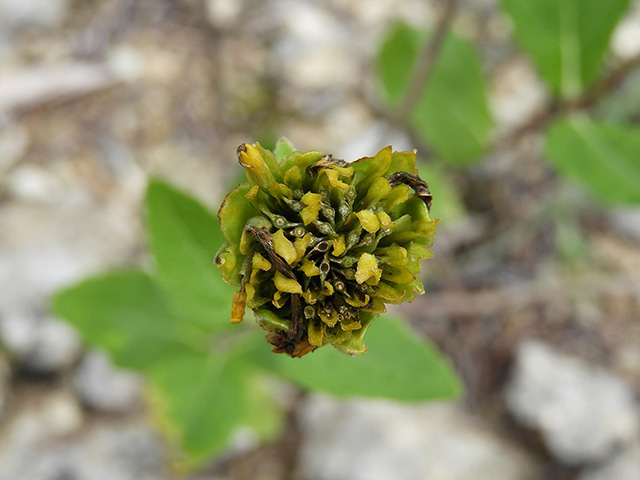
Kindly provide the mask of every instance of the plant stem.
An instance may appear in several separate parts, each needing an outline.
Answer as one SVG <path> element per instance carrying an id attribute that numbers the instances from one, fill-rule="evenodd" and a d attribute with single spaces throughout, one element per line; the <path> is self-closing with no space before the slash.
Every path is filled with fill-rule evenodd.
<path id="1" fill-rule="evenodd" d="M 418 57 L 411 74 L 408 87 L 402 103 L 398 109 L 393 115 L 393 119 L 392 123 L 407 122 L 409 116 L 428 84 L 445 37 L 455 16 L 458 4 L 458 0 L 448 0 L 445 5 L 444 10 L 437 24 L 432 37 L 424 46 Z"/>
<path id="2" fill-rule="evenodd" d="M 521 126 L 508 134 L 496 143 L 501 148 L 507 148 L 518 142 L 521 138 L 532 132 L 540 131 L 551 121 L 559 115 L 565 114 L 591 107 L 603 97 L 619 86 L 622 81 L 624 81 L 628 74 L 640 65 L 640 53 L 639 53 L 621 63 L 607 75 L 597 82 L 575 99 L 564 100 L 559 102 L 555 101 L 551 103 L 543 110 L 535 114 L 526 122 Z"/>

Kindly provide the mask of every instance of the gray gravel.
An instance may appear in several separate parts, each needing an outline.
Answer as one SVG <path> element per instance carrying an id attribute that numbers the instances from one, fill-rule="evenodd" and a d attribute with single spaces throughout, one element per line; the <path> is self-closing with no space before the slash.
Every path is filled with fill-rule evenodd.
<path id="1" fill-rule="evenodd" d="M 592 367 L 580 359 L 562 354 L 546 344 L 535 341 L 528 341 L 521 345 L 517 353 L 514 369 L 506 391 L 507 408 L 522 425 L 539 431 L 550 453 L 564 463 L 574 465 L 602 460 L 622 446 L 630 444 L 638 433 L 640 423 L 639 410 L 630 386 L 604 369 Z"/>
<path id="2" fill-rule="evenodd" d="M 69 369 L 78 358 L 81 352 L 81 341 L 76 331 L 68 324 L 50 316 L 43 314 L 37 310 L 26 310 L 13 310 L 0 317 L 0 342 L 6 349 L 12 358 L 23 367 L 35 373 L 54 373 Z"/>
<path id="3" fill-rule="evenodd" d="M 300 473 L 305 480 L 413 480 L 422 478 L 432 480 L 522 480 L 536 478 L 537 472 L 535 462 L 517 448 L 501 440 L 490 427 L 452 403 L 437 403 L 417 405 L 402 405 L 387 401 L 373 401 L 355 400 L 343 402 L 320 396 L 313 396 L 302 410 L 303 441 L 299 467 Z"/>
<path id="4" fill-rule="evenodd" d="M 640 479 L 640 439 L 638 439 L 635 444 L 619 453 L 609 460 L 604 462 L 600 465 L 589 468 L 579 477 L 579 480 L 636 480 Z"/>
<path id="5" fill-rule="evenodd" d="M 84 405 L 90 408 L 111 413 L 123 413 L 142 403 L 142 379 L 137 374 L 114 367 L 109 358 L 104 352 L 95 350 L 86 354 L 75 372 L 73 383 L 77 394 Z"/>

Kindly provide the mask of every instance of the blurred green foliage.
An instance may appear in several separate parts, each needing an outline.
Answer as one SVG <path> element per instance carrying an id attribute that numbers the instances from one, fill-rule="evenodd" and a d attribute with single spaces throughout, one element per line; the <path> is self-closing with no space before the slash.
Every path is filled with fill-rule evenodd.
<path id="1" fill-rule="evenodd" d="M 216 217 L 195 199 L 161 181 L 151 181 L 147 194 L 147 219 L 155 265 L 151 275 L 139 270 L 106 274 L 60 292 L 53 300 L 53 310 L 79 329 L 88 344 L 107 350 L 118 365 L 139 370 L 149 377 L 153 408 L 159 421 L 183 452 L 185 465 L 195 467 L 223 448 L 239 426 L 249 426 L 261 439 L 270 438 L 280 430 L 282 413 L 264 387 L 263 378 L 274 375 L 289 379 L 308 391 L 320 391 L 342 397 L 354 395 L 412 401 L 454 397 L 460 393 L 460 386 L 454 373 L 433 347 L 419 339 L 396 319 L 382 318 L 371 329 L 370 351 L 357 360 L 327 348 L 302 360 L 272 354 L 261 330 L 250 322 L 235 326 L 229 325 L 231 293 L 213 264 L 213 257 L 224 241 Z"/>
<path id="2" fill-rule="evenodd" d="M 411 109 L 410 122 L 415 132 L 443 159 L 452 163 L 466 165 L 479 157 L 488 147 L 492 125 L 492 121 L 488 108 L 485 83 L 480 60 L 472 46 L 452 32 L 445 36 L 428 81 Z M 381 81 L 384 87 L 390 108 L 396 107 L 404 101 L 417 58 L 431 37 L 427 32 L 417 30 L 399 23 L 389 34 L 381 47 L 378 62 Z"/>
<path id="3" fill-rule="evenodd" d="M 501 5 L 511 18 L 514 25 L 516 38 L 529 55 L 554 94 L 563 98 L 574 98 L 584 91 L 600 73 L 611 35 L 616 25 L 629 6 L 631 0 L 501 0 Z"/>
<path id="4" fill-rule="evenodd" d="M 325 392 L 340 397 L 355 395 L 413 401 L 455 397 L 461 390 L 456 376 L 432 346 L 419 339 L 397 319 L 383 317 L 371 328 L 368 353 L 357 358 L 347 357 L 332 349 L 323 349 L 300 360 L 271 354 L 256 325 L 229 326 L 232 289 L 223 282 L 212 260 L 224 240 L 216 217 L 195 199 L 161 181 L 151 181 L 146 198 L 150 247 L 154 260 L 151 272 L 135 270 L 106 274 L 60 292 L 54 299 L 53 310 L 79 329 L 88 344 L 107 350 L 118 365 L 141 371 L 149 377 L 151 403 L 159 422 L 180 448 L 187 466 L 196 466 L 223 449 L 239 426 L 248 426 L 262 439 L 272 438 L 282 425 L 282 413 L 268 387 L 272 375 L 292 381 L 305 390 Z M 445 35 L 423 90 L 409 107 L 405 123 L 432 151 L 435 163 L 420 166 L 421 174 L 433 184 L 435 217 L 451 220 L 464 216 L 464 206 L 448 176 L 456 170 L 479 161 L 491 146 L 493 121 L 489 111 L 482 62 L 473 46 L 451 31 Z M 501 0 L 500 4 L 513 23 L 516 39 L 531 59 L 558 102 L 575 101 L 606 73 L 608 48 L 612 31 L 627 9 L 631 0 Z M 640 204 L 640 132 L 632 125 L 599 120 L 558 109 L 559 113 L 545 132 L 547 157 L 561 178 L 580 184 L 605 204 Z M 377 59 L 378 73 L 390 114 L 405 104 L 418 56 L 424 53 L 432 34 L 397 23 L 383 41 Z M 560 232 L 568 245 L 574 245 L 575 231 Z M 275 151 L 279 158 L 289 153 Z"/>
<path id="5" fill-rule="evenodd" d="M 640 202 L 638 171 L 640 167 L 640 144 L 637 140 L 637 129 L 629 125 L 593 120 L 586 115 L 571 112 L 592 99 L 594 84 L 607 73 L 607 53 L 613 30 L 628 9 L 631 0 L 613 0 L 605 2 L 598 0 L 501 0 L 500 5 L 513 24 L 516 39 L 531 59 L 550 90 L 564 108 L 556 108 L 556 120 L 545 130 L 547 156 L 561 177 L 581 184 L 605 204 L 636 204 Z M 439 182 L 449 183 L 446 178 L 454 169 L 480 161 L 492 142 L 491 133 L 492 121 L 487 105 L 486 83 L 479 58 L 472 45 L 451 32 L 446 34 L 432 70 L 426 79 L 418 101 L 411 103 L 406 121 L 415 134 L 433 151 L 428 169 L 438 165 L 435 175 Z M 378 71 L 389 108 L 396 109 L 404 103 L 418 57 L 426 52 L 431 36 L 428 31 L 415 29 L 404 24 L 396 24 L 383 41 L 378 58 Z M 462 203 L 454 191 L 438 198 L 436 217 L 451 219 L 461 215 Z M 610 105 L 605 105 L 604 112 L 620 111 Z M 623 116 L 633 122 L 635 115 L 628 113 Z M 620 113 L 612 119 L 619 120 Z"/>
<path id="6" fill-rule="evenodd" d="M 560 173 L 568 178 L 574 179 L 584 184 L 594 195 L 605 203 L 616 204 L 627 204 L 640 203 L 640 128 L 633 126 L 619 125 L 594 121 L 584 116 L 575 116 L 558 122 L 552 126 L 548 133 L 546 146 L 547 156 Z"/>

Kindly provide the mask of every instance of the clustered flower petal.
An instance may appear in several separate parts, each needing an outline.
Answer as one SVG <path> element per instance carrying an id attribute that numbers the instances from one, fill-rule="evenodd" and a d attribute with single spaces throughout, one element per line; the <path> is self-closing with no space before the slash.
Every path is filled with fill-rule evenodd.
<path id="1" fill-rule="evenodd" d="M 275 352 L 300 357 L 327 343 L 351 355 L 365 353 L 364 334 L 375 318 L 386 310 L 385 304 L 409 302 L 425 291 L 419 277 L 421 260 L 431 257 L 436 223 L 429 215 L 432 197 L 426 183 L 418 177 L 414 152 L 393 152 L 390 146 L 374 155 L 349 163 L 318 151 L 296 152 L 287 141 L 281 140 L 273 153 L 257 144 L 238 146 L 237 155 L 248 181 L 235 188 L 226 198 L 219 211 L 221 227 L 227 241 L 215 258 L 226 282 L 240 288 L 233 296 L 231 323 L 241 323 L 246 306 L 253 310 L 258 323 L 267 332 L 267 339 Z"/>

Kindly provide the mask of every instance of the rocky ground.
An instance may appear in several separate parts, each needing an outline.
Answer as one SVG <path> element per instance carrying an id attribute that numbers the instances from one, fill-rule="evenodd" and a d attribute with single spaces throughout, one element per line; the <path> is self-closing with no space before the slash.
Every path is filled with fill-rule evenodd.
<path id="1" fill-rule="evenodd" d="M 237 144 L 258 139 L 267 143 L 284 134 L 300 149 L 318 148 L 352 160 L 391 143 L 398 150 L 414 148 L 412 136 L 381 117 L 381 104 L 372 61 L 385 30 L 397 18 L 422 27 L 439 19 L 443 2 L 414 0 L 329 0 L 0 0 L 0 399 L 0 480 L 135 480 L 175 478 L 163 441 L 146 413 L 143 378 L 114 368 L 104 352 L 87 350 L 75 330 L 48 313 L 48 298 L 56 289 L 104 269 L 148 262 L 140 204 L 148 177 L 161 176 L 193 192 L 214 209 L 237 172 L 234 155 Z M 547 95 L 528 62 L 513 46 L 509 24 L 497 13 L 495 0 L 465 0 L 458 10 L 454 27 L 479 47 L 490 79 L 491 105 L 496 122 L 496 145 L 479 166 L 452 174 L 466 211 L 453 221 L 442 221 L 434 259 L 425 277 L 428 295 L 401 309 L 420 333 L 430 338 L 449 356 L 462 377 L 467 391 L 460 402 L 407 405 L 367 400 L 340 401 L 320 396 L 305 396 L 292 406 L 286 435 L 269 446 L 240 442 L 192 480 L 297 479 L 301 480 L 452 479 L 638 480 L 640 469 L 640 210 L 607 210 L 593 203 L 577 188 L 561 185 L 542 157 L 539 132 L 512 135 L 545 105 Z M 616 58 L 625 59 L 640 52 L 640 3 L 616 32 L 613 47 Z M 618 89 L 629 92 L 637 73 Z M 564 208 L 564 218 L 549 214 Z"/>

